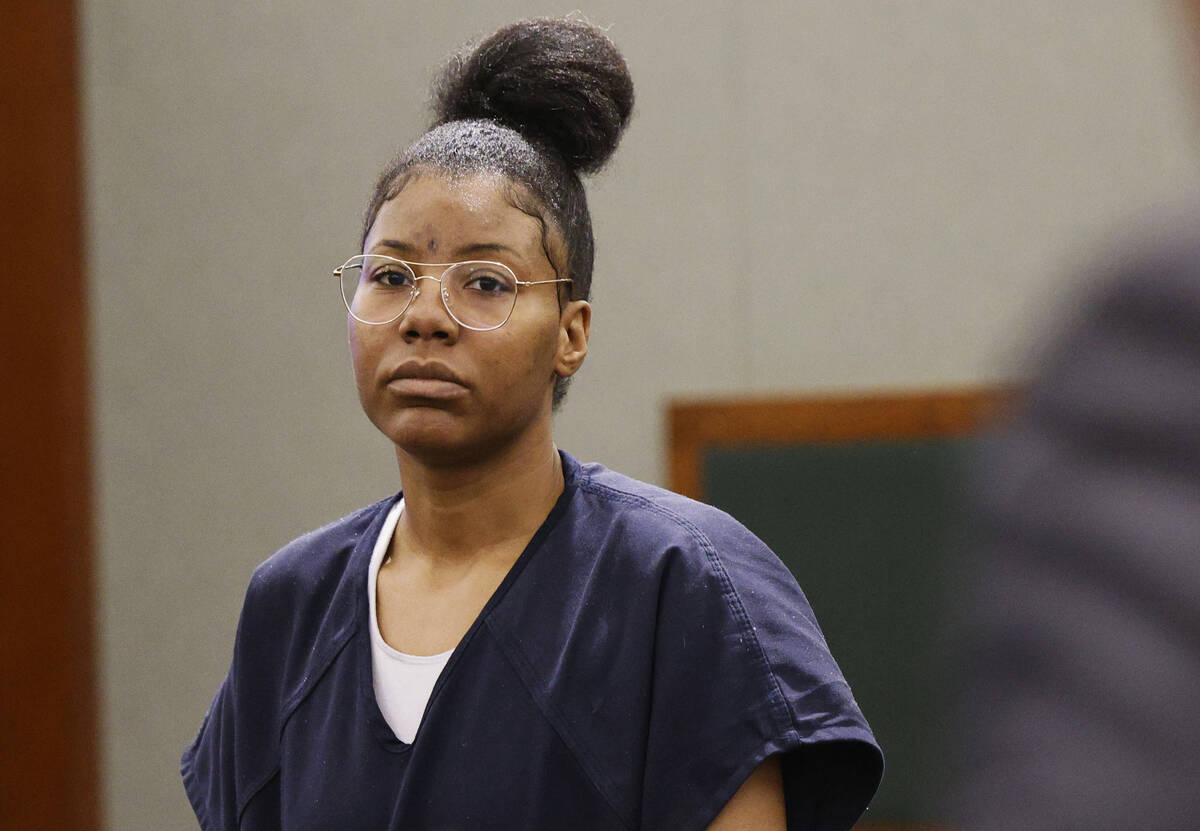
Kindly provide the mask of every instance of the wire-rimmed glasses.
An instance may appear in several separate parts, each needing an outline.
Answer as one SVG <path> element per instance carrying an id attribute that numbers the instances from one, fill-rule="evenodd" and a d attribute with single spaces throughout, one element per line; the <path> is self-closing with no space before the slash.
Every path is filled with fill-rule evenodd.
<path id="1" fill-rule="evenodd" d="M 439 283 L 441 299 L 448 313 L 460 325 L 473 331 L 488 331 L 502 327 L 512 314 L 519 287 L 556 283 L 572 282 L 570 278 L 521 282 L 507 265 L 490 261 L 467 261 L 455 263 L 425 263 L 411 262 L 380 254 L 365 254 L 352 257 L 332 272 L 339 278 L 342 298 L 349 313 L 356 321 L 371 325 L 388 324 L 400 318 L 419 294 L 418 281 L 431 280 Z M 417 274 L 417 268 L 442 268 L 441 277 Z"/>

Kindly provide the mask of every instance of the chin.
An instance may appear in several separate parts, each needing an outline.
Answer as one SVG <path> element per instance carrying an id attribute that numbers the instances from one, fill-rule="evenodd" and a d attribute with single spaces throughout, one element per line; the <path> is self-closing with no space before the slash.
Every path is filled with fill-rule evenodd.
<path id="1" fill-rule="evenodd" d="M 412 407 L 393 414 L 386 423 L 376 425 L 393 443 L 399 451 L 431 465 L 459 464 L 478 457 L 482 449 L 481 444 L 460 417 L 434 407 Z"/>
<path id="2" fill-rule="evenodd" d="M 465 439 L 467 431 L 461 417 L 435 407 L 409 407 L 396 412 L 389 413 L 384 422 L 376 421 L 376 426 L 398 446 L 405 448 L 409 446 L 438 446 L 459 444 Z"/>
<path id="3" fill-rule="evenodd" d="M 496 455 L 502 455 L 530 425 L 519 419 L 505 418 L 498 414 L 481 424 L 460 414 L 434 407 L 409 407 L 389 414 L 386 423 L 375 422 L 380 430 L 391 439 L 399 451 L 432 466 L 471 466 Z"/>

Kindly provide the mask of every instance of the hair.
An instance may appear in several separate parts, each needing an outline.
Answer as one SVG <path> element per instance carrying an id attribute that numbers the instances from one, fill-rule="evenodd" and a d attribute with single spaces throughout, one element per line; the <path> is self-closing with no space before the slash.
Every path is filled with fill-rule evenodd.
<path id="1" fill-rule="evenodd" d="M 557 276 L 571 278 L 565 293 L 572 301 L 589 299 L 594 258 L 594 237 L 581 175 L 599 171 L 613 154 L 632 112 L 634 97 L 629 69 L 617 48 L 599 28 L 578 19 L 533 19 L 506 25 L 472 48 L 450 57 L 433 84 L 434 122 L 424 135 L 393 159 L 380 174 L 365 212 L 360 245 L 364 243 L 382 205 L 399 194 L 408 182 L 425 171 L 453 177 L 496 172 L 505 178 L 504 194 L 512 205 L 540 221 L 543 248 Z M 569 379 L 559 378 L 555 385 L 553 403 L 556 409 L 563 400 Z"/>

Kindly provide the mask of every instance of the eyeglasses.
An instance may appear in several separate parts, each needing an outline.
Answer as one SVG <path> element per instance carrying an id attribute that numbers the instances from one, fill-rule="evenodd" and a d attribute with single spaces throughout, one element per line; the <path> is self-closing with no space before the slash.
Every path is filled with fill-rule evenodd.
<path id="1" fill-rule="evenodd" d="M 419 294 L 418 280 L 432 280 L 439 283 L 441 299 L 449 315 L 461 326 L 476 331 L 496 330 L 506 323 L 514 308 L 519 287 L 556 283 L 573 282 L 570 278 L 536 281 L 521 281 L 505 264 L 488 261 L 469 261 L 454 263 L 420 263 L 403 261 L 386 255 L 368 254 L 353 256 L 332 273 L 339 278 L 343 300 L 350 315 L 361 323 L 375 325 L 390 323 L 402 317 Z M 440 277 L 416 274 L 416 267 L 443 269 Z"/>

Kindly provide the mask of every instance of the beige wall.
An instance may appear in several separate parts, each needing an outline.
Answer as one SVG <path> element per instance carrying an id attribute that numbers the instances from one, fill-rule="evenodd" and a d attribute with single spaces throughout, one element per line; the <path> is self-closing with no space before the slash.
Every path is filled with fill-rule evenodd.
<path id="1" fill-rule="evenodd" d="M 976 383 L 1006 376 L 1006 356 L 1026 339 L 1044 299 L 1122 216 L 1185 192 L 1196 179 L 1197 160 L 1182 36 L 1171 8 L 1138 0 L 964 2 L 852 0 L 750 4 L 605 0 L 585 9 L 625 51 L 637 83 L 638 110 L 623 147 L 591 189 L 598 244 L 593 351 L 557 424 L 562 447 L 637 476 L 662 481 L 664 403 L 676 395 Z M 548 3 L 389 2 L 84 0 L 83 22 L 97 432 L 105 780 L 109 825 L 115 829 L 192 828 L 175 767 L 227 665 L 242 591 L 253 566 L 290 538 L 398 487 L 389 448 L 358 412 L 344 345 L 344 321 L 328 271 L 353 251 L 361 208 L 379 165 L 420 130 L 430 69 L 457 43 L 515 17 L 567 10 Z"/>

